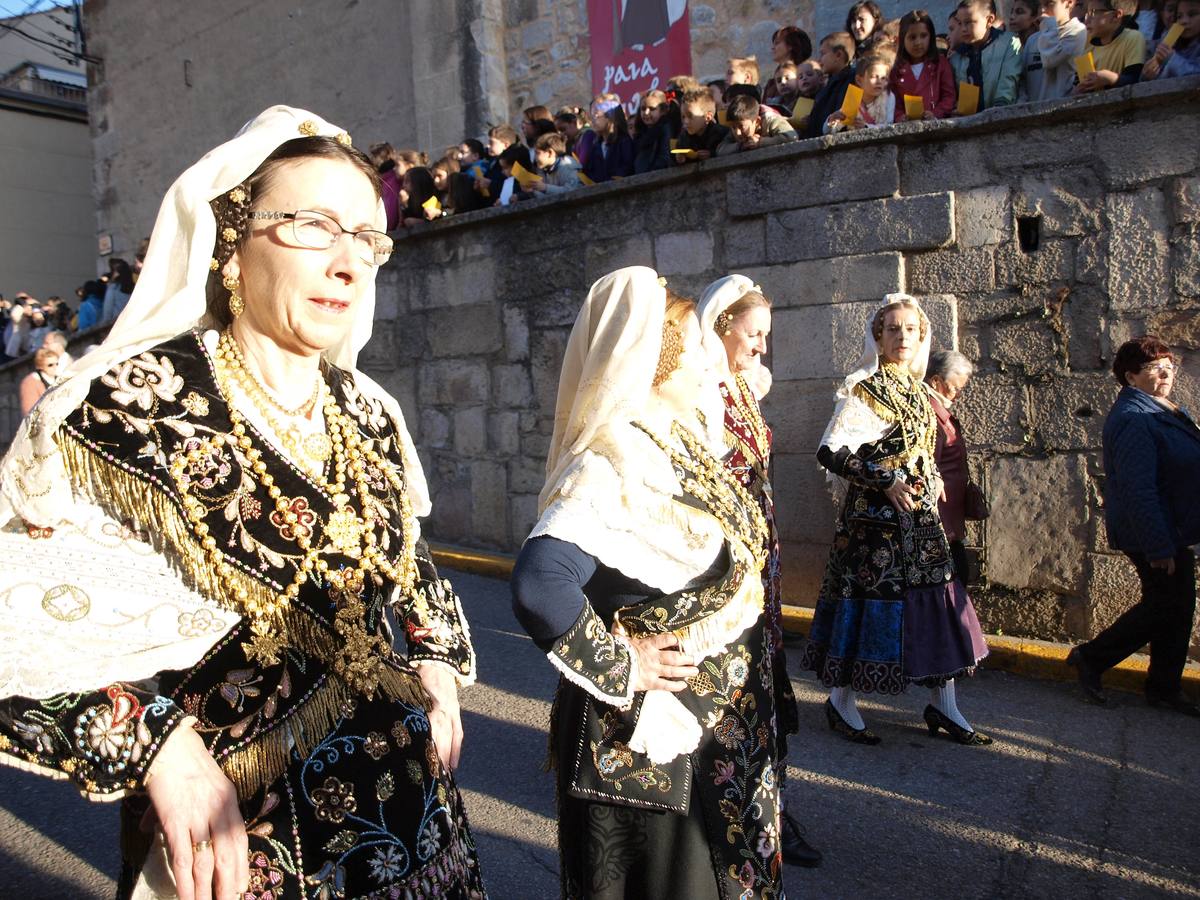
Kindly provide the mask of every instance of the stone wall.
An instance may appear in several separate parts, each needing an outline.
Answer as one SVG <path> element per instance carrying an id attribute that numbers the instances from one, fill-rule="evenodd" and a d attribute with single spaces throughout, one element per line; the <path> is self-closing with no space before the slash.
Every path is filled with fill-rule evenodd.
<path id="1" fill-rule="evenodd" d="M 992 502 L 993 516 L 970 534 L 983 579 L 973 591 L 988 629 L 1048 638 L 1088 635 L 1111 620 L 1137 593 L 1131 567 L 1106 547 L 1101 510 L 1100 431 L 1116 389 L 1108 370 L 1115 347 L 1133 334 L 1158 331 L 1183 353 L 1186 368 L 1177 395 L 1200 408 L 1196 379 L 1186 373 L 1200 358 L 1200 173 L 1195 148 L 1200 137 L 1200 78 L 1107 92 L 1101 96 L 989 112 L 973 118 L 819 139 L 589 188 L 571 195 L 444 220 L 400 240 L 394 263 L 380 274 L 379 322 L 362 364 L 400 396 L 427 467 L 436 505 L 427 529 L 442 541 L 516 550 L 535 519 L 562 353 L 571 324 L 591 281 L 628 263 L 653 265 L 680 290 L 697 295 L 710 280 L 734 270 L 758 280 L 775 303 L 772 365 L 776 381 L 765 408 L 777 436 L 774 476 L 784 545 L 785 589 L 792 602 L 814 602 L 836 509 L 813 453 L 832 409 L 834 386 L 858 358 L 864 319 L 883 292 L 905 289 L 921 296 L 933 319 L 937 346 L 961 348 L 979 367 L 959 410 L 971 447 L 971 467 Z"/>

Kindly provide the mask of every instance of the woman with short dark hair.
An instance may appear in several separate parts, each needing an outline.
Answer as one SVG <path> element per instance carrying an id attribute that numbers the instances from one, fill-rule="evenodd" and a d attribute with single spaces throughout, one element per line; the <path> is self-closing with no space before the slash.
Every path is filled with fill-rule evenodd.
<path id="1" fill-rule="evenodd" d="M 1196 597 L 1193 545 L 1200 540 L 1200 429 L 1186 410 L 1169 399 L 1180 366 L 1166 343 L 1148 335 L 1125 342 L 1114 357 L 1113 372 L 1121 388 L 1103 429 L 1104 500 L 1106 528 L 1110 546 L 1126 554 L 1136 569 L 1142 588 L 1141 600 L 1101 633 L 1072 650 L 1067 661 L 1076 668 L 1086 699 L 1102 706 L 1108 702 L 1101 688 L 1101 675 L 1149 642 L 1150 666 L 1144 689 L 1148 704 L 1200 717 L 1200 708 L 1181 692 L 1181 679 L 1190 641 Z"/>

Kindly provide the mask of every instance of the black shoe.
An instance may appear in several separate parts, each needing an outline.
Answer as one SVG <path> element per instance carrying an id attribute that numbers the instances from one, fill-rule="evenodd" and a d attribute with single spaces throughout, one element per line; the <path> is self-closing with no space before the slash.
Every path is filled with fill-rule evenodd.
<path id="1" fill-rule="evenodd" d="M 1106 707 L 1110 705 L 1109 699 L 1102 690 L 1101 673 L 1090 664 L 1076 646 L 1071 650 L 1066 659 L 1068 665 L 1076 668 L 1079 684 L 1086 701 L 1093 704 Z"/>
<path id="2" fill-rule="evenodd" d="M 1200 706 L 1186 697 L 1181 691 L 1171 695 L 1160 695 L 1150 692 L 1146 692 L 1146 701 L 1152 707 L 1175 712 L 1194 717 L 1200 717 Z"/>
<path id="3" fill-rule="evenodd" d="M 867 728 L 856 729 L 849 725 L 842 717 L 829 699 L 825 703 L 825 713 L 830 730 L 840 734 L 852 742 L 867 745 L 878 745 L 882 740 Z"/>
<path id="4" fill-rule="evenodd" d="M 945 730 L 950 738 L 963 745 L 989 745 L 994 742 L 990 736 L 968 728 L 964 728 L 948 717 L 930 703 L 924 710 L 923 717 L 931 736 L 937 736 L 939 728 Z"/>
<path id="5" fill-rule="evenodd" d="M 781 848 L 784 862 L 793 865 L 809 868 L 815 868 L 821 864 L 823 857 L 822 853 L 811 846 L 805 839 L 803 835 L 803 829 L 789 813 L 784 811 L 782 815 L 782 825 Z"/>

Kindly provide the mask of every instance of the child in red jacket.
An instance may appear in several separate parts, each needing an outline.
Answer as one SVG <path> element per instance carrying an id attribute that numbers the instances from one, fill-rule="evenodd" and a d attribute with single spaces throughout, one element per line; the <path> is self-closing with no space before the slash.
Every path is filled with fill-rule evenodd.
<path id="1" fill-rule="evenodd" d="M 922 97 L 925 119 L 943 118 L 954 112 L 957 101 L 955 78 L 950 62 L 937 48 L 935 27 L 928 12 L 918 9 L 905 14 L 900 20 L 899 51 L 890 76 L 890 86 L 897 99 L 897 120 L 902 117 L 898 114 L 904 109 L 904 95 Z"/>

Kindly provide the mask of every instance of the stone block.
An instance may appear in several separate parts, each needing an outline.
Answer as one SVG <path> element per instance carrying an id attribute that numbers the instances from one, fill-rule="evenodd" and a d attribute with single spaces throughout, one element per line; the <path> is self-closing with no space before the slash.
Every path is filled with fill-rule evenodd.
<path id="1" fill-rule="evenodd" d="M 1055 451 L 1100 449 L 1104 420 L 1119 390 L 1110 374 L 1097 372 L 1080 374 L 1059 374 L 1047 380 L 1032 384 L 1030 391 L 1030 406 L 1027 420 L 1045 449 Z"/>
<path id="2" fill-rule="evenodd" d="M 414 435 L 415 441 L 420 445 L 428 448 L 443 449 L 450 447 L 451 421 L 449 416 L 436 410 L 427 408 L 421 410 L 419 436 Z"/>
<path id="3" fill-rule="evenodd" d="M 533 402 L 533 390 L 530 375 L 526 365 L 501 365 L 495 367 L 492 371 L 493 401 L 497 407 L 526 408 Z"/>
<path id="4" fill-rule="evenodd" d="M 1181 297 L 1195 298 L 1200 296 L 1200 223 L 1176 226 L 1171 242 L 1171 285 Z"/>
<path id="5" fill-rule="evenodd" d="M 553 42 L 553 22 L 547 18 L 525 25 L 522 29 L 522 46 L 526 52 L 545 49 Z"/>
<path id="6" fill-rule="evenodd" d="M 529 329 L 526 311 L 522 306 L 514 304 L 504 304 L 502 311 L 502 318 L 504 337 L 505 358 L 511 362 L 523 361 L 529 358 Z"/>
<path id="7" fill-rule="evenodd" d="M 1083 586 L 1088 512 L 1086 474 L 1080 457 L 1072 455 L 1056 455 L 1046 458 L 1005 457 L 992 460 L 986 467 L 985 487 L 991 507 L 991 515 L 987 522 L 988 581 L 1014 589 L 1046 590 L 1068 594 L 1077 593 Z"/>
<path id="8" fill-rule="evenodd" d="M 936 249 L 954 241 L 953 194 L 942 193 L 913 197 L 857 202 L 779 213 L 767 218 L 767 258 L 770 263 L 887 251 Z"/>
<path id="9" fill-rule="evenodd" d="M 522 493 L 540 493 L 545 483 L 546 478 L 545 453 L 535 457 L 527 455 L 511 460 L 508 465 L 509 481 L 510 488 L 515 492 Z"/>
<path id="10" fill-rule="evenodd" d="M 1045 374 L 1060 369 L 1065 361 L 1065 348 L 1063 340 L 1044 319 L 997 322 L 986 337 L 989 350 L 989 357 L 1001 372 L 1013 371 L 1029 375 Z"/>
<path id="11" fill-rule="evenodd" d="M 765 219 L 758 218 L 740 221 L 731 221 L 724 227 L 723 238 L 724 251 L 723 256 L 726 268 L 733 269 L 741 266 L 759 264 L 766 259 L 766 228 Z"/>
<path id="12" fill-rule="evenodd" d="M 1103 191 L 1093 168 L 1088 167 L 1054 168 L 1024 175 L 1013 191 L 1013 215 L 1020 217 L 1041 216 L 1040 230 L 1042 237 L 1069 236 L 1082 236 L 1096 233 L 1101 227 L 1101 214 L 1103 210 Z"/>
<path id="13" fill-rule="evenodd" d="M 1171 204 L 1172 224 L 1177 225 L 1185 223 L 1200 223 L 1200 174 L 1191 176 L 1175 178 L 1170 184 L 1169 193 Z"/>
<path id="14" fill-rule="evenodd" d="M 385 267 L 378 272 L 376 279 L 376 291 L 374 317 L 376 321 L 395 320 L 400 313 L 402 306 L 400 291 L 400 280 L 397 272 L 389 267 Z"/>
<path id="15" fill-rule="evenodd" d="M 978 141 L 947 138 L 902 147 L 899 158 L 900 190 L 905 197 L 949 190 L 960 191 L 990 184 L 993 180 L 984 146 Z"/>
<path id="16" fill-rule="evenodd" d="M 519 413 L 514 411 L 495 411 L 488 416 L 487 426 L 488 430 L 488 446 L 491 453 L 506 456 L 516 456 L 520 450 Z"/>
<path id="17" fill-rule="evenodd" d="M 782 542 L 781 547 L 781 585 L 782 595 L 785 603 L 813 608 L 818 600 L 832 540 L 832 524 L 828 538 L 822 542 L 810 543 Z"/>
<path id="18" fill-rule="evenodd" d="M 436 456 L 424 466 L 429 476 L 432 504 L 432 511 L 428 521 L 428 532 L 441 540 L 460 544 L 474 537 L 472 518 L 472 490 L 470 482 L 470 468 L 443 457 Z"/>
<path id="19" fill-rule="evenodd" d="M 467 407 L 465 408 L 456 408 L 454 412 L 454 449 L 458 458 L 480 456 L 487 451 L 486 410 L 482 407 Z"/>
<path id="20" fill-rule="evenodd" d="M 467 403 L 487 403 L 489 393 L 490 379 L 487 364 L 478 360 L 439 360 L 423 363 L 418 366 L 418 397 L 422 405 L 453 405 Z"/>
<path id="21" fill-rule="evenodd" d="M 663 233 L 655 238 L 654 255 L 660 275 L 671 275 L 681 273 L 703 272 L 713 268 L 713 239 L 710 232 L 706 231 Z"/>
<path id="22" fill-rule="evenodd" d="M 1059 168 L 1068 162 L 1091 159 L 1094 152 L 1094 137 L 1098 130 L 1093 122 L 1078 124 L 1051 126 L 1044 117 L 972 140 L 979 148 L 993 179 L 1011 183 L 1025 173 Z"/>
<path id="23" fill-rule="evenodd" d="M 907 260 L 909 289 L 915 293 L 962 293 L 991 291 L 995 284 L 995 267 L 991 248 L 975 247 L 971 249 L 941 250 L 911 255 Z"/>
<path id="24" fill-rule="evenodd" d="M 583 280 L 581 276 L 585 257 L 585 242 L 579 240 L 572 246 L 559 247 L 542 242 L 543 237 L 550 233 L 558 234 L 562 229 L 553 214 L 547 214 L 541 219 L 536 219 L 521 229 L 521 238 L 511 249 L 519 255 L 519 261 L 513 259 L 498 272 L 500 280 L 499 291 L 506 301 L 523 303 L 540 294 L 578 290 Z"/>
<path id="25" fill-rule="evenodd" d="M 1010 239 L 1013 233 L 1012 208 L 1007 185 L 1002 185 L 955 192 L 955 222 L 957 246 L 961 248 L 985 247 L 1002 243 Z"/>
<path id="26" fill-rule="evenodd" d="M 835 495 L 833 485 L 826 480 L 826 470 L 820 465 L 812 452 L 795 454 L 776 451 L 773 460 L 772 481 L 775 494 L 776 519 L 782 541 L 791 542 L 825 544 L 827 548 L 832 538 L 839 496 Z"/>
<path id="27" fill-rule="evenodd" d="M 586 295 L 586 288 L 579 284 L 575 289 L 559 290 L 553 293 L 531 298 L 527 304 L 528 320 L 533 327 L 540 328 L 563 326 L 571 327 L 576 319 L 582 302 Z"/>
<path id="28" fill-rule="evenodd" d="M 994 452 L 1013 452 L 1024 446 L 1022 416 L 1025 403 L 1026 387 L 1011 375 L 997 374 L 978 374 L 971 379 L 965 392 L 955 404 L 954 410 L 961 423 L 968 445 L 973 448 L 988 448 Z"/>
<path id="29" fill-rule="evenodd" d="M 473 539 L 506 548 L 512 545 L 508 524 L 508 493 L 506 467 L 501 463 L 490 461 L 478 460 L 470 463 L 470 483 L 471 487 L 470 510 L 471 534 Z"/>
<path id="30" fill-rule="evenodd" d="M 511 548 L 516 550 L 533 529 L 538 520 L 538 495 L 515 495 L 510 498 L 509 505 L 509 514 L 511 525 Z"/>
<path id="31" fill-rule="evenodd" d="M 497 305 L 491 304 L 434 309 L 427 314 L 426 337 L 433 356 L 437 358 L 488 354 L 502 348 L 503 336 Z"/>
<path id="32" fill-rule="evenodd" d="M 487 305 L 494 303 L 497 280 L 496 260 L 493 256 L 468 259 L 449 265 L 431 265 L 427 267 L 408 271 L 403 281 L 411 309 L 429 309 L 448 306 Z"/>
<path id="33" fill-rule="evenodd" d="M 620 268 L 638 265 L 654 267 L 653 249 L 650 234 L 644 233 L 618 240 L 586 244 L 585 257 L 585 280 L 589 285 L 602 276 Z"/>
<path id="34" fill-rule="evenodd" d="M 1107 284 L 1108 270 L 1108 235 L 1102 231 L 1077 238 L 1075 260 L 1075 281 L 1080 284 L 1103 286 Z"/>
<path id="35" fill-rule="evenodd" d="M 782 309 L 800 306 L 882 298 L 884 294 L 904 290 L 905 261 L 901 253 L 880 253 L 867 255 L 803 261 L 789 265 L 765 266 L 740 270 L 746 275 L 761 285 L 775 308 Z"/>
<path id="36" fill-rule="evenodd" d="M 731 171 L 726 178 L 727 211 L 734 217 L 757 215 L 775 211 L 894 196 L 900 187 L 896 145 L 875 144 L 843 150 L 827 150 L 816 154 L 778 160 L 769 166 L 752 166 Z"/>
<path id="37" fill-rule="evenodd" d="M 536 330 L 531 338 L 531 358 L 530 369 L 533 381 L 534 395 L 539 411 L 546 416 L 553 417 L 557 398 L 558 382 L 569 334 L 566 329 Z"/>
<path id="38" fill-rule="evenodd" d="M 540 433 L 523 434 L 521 442 L 521 452 L 527 456 L 538 458 L 544 461 L 548 455 L 551 438 L 550 434 Z"/>
<path id="39" fill-rule="evenodd" d="M 1111 122 L 1095 132 L 1095 157 L 1100 163 L 1100 169 L 1106 187 L 1119 190 L 1161 179 L 1167 176 L 1188 174 L 1196 169 L 1195 153 L 1181 152 L 1181 148 L 1200 146 L 1200 117 L 1171 114 L 1169 121 L 1149 122 L 1143 117 L 1131 117 L 1125 122 Z"/>
<path id="40" fill-rule="evenodd" d="M 1088 564 L 1087 595 L 1089 603 L 1089 618 L 1088 638 L 1093 637 L 1110 625 L 1141 598 L 1140 580 L 1132 563 L 1123 555 L 1088 553 L 1087 558 Z"/>
<path id="41" fill-rule="evenodd" d="M 1147 323 L 1149 332 L 1160 338 L 1174 350 L 1184 349 L 1193 350 L 1200 349 L 1200 312 L 1193 310 L 1157 312 L 1148 318 Z"/>
<path id="42" fill-rule="evenodd" d="M 1015 240 L 997 248 L 995 255 L 997 285 L 1012 285 L 1043 284 L 1060 281 L 1070 281 L 1074 273 L 1075 247 L 1070 240 L 1049 240 L 1041 242 L 1038 249 L 1029 253 L 1023 252 Z"/>
<path id="43" fill-rule="evenodd" d="M 821 437 L 834 409 L 836 391 L 841 382 L 833 379 L 814 379 L 801 381 L 776 381 L 762 404 L 764 416 L 773 431 L 773 445 L 776 453 L 815 453 Z"/>
<path id="44" fill-rule="evenodd" d="M 1169 299 L 1168 264 L 1169 255 L 1167 202 L 1162 190 L 1153 187 L 1134 192 L 1110 194 L 1106 200 L 1106 215 L 1108 222 L 1108 292 L 1112 310 L 1133 310 L 1165 306 Z"/>
<path id="45" fill-rule="evenodd" d="M 1064 320 L 1067 330 L 1069 364 L 1072 369 L 1078 371 L 1083 370 L 1102 369 L 1106 367 L 1102 330 L 1099 326 L 1107 310 L 1107 299 L 1099 289 L 1078 284 L 1068 296 L 1064 308 Z"/>

